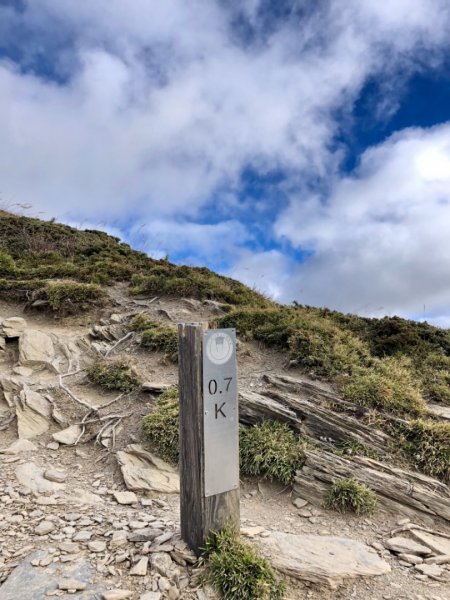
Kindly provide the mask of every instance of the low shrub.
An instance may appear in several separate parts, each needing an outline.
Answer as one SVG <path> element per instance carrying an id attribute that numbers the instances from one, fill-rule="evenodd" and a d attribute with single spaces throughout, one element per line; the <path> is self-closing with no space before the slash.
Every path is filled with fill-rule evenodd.
<path id="1" fill-rule="evenodd" d="M 141 342 L 141 346 L 156 351 L 161 351 L 170 362 L 177 363 L 178 361 L 178 333 L 176 329 L 172 327 L 162 326 L 150 329 L 147 329 L 142 332 Z"/>
<path id="2" fill-rule="evenodd" d="M 255 547 L 241 539 L 234 528 L 227 526 L 219 532 L 213 532 L 206 541 L 202 560 L 206 566 L 205 578 L 226 600 L 281 600 L 285 593 L 285 583 L 277 578 L 269 562 L 258 553 Z"/>
<path id="3" fill-rule="evenodd" d="M 87 369 L 87 374 L 90 381 L 108 390 L 116 390 L 128 393 L 132 391 L 140 385 L 140 380 L 137 374 L 131 365 L 127 361 L 116 359 L 114 360 L 102 360 L 95 363 Z"/>
<path id="4" fill-rule="evenodd" d="M 387 357 L 383 359 L 375 359 L 371 367 L 360 367 L 354 370 L 353 374 L 347 378 L 340 378 L 340 389 L 345 399 L 362 406 L 384 410 L 393 414 L 419 416 L 424 412 L 426 407 L 417 381 L 414 377 L 410 363 L 406 358 Z"/>
<path id="5" fill-rule="evenodd" d="M 242 474 L 262 477 L 266 479 L 276 479 L 287 485 L 293 482 L 296 471 L 304 464 L 304 456 L 303 445 L 299 438 L 286 424 L 273 421 L 267 421 L 249 428 L 241 428 L 240 435 L 240 468 Z"/>
<path id="6" fill-rule="evenodd" d="M 418 469 L 429 476 L 436 477 L 447 483 L 450 483 L 450 423 L 427 420 L 418 419 L 405 423 L 400 423 L 390 426 L 395 428 L 390 432 L 398 437 L 399 441 L 399 446 L 412 464 Z"/>
<path id="7" fill-rule="evenodd" d="M 152 319 L 145 313 L 139 313 L 132 318 L 128 326 L 131 331 L 139 331 L 139 332 L 159 327 L 159 323 Z"/>
<path id="8" fill-rule="evenodd" d="M 14 273 L 16 269 L 16 265 L 14 260 L 11 255 L 4 250 L 0 248 L 0 276 L 6 276 Z"/>
<path id="9" fill-rule="evenodd" d="M 61 312 L 64 311 L 77 311 L 93 305 L 100 305 L 104 304 L 106 297 L 105 291 L 97 285 L 79 283 L 71 281 L 49 282 L 45 288 L 45 294 L 53 310 Z"/>
<path id="10" fill-rule="evenodd" d="M 151 413 L 143 418 L 141 424 L 142 430 L 148 441 L 152 449 L 157 455 L 166 460 L 172 462 L 177 463 L 179 458 L 179 408 L 178 391 L 176 387 L 173 387 L 161 394 L 157 400 L 155 410 Z"/>
<path id="11" fill-rule="evenodd" d="M 376 508 L 377 502 L 375 492 L 363 484 L 359 483 L 355 478 L 344 478 L 338 480 L 333 483 L 325 498 L 325 506 L 330 509 L 340 512 L 354 512 L 358 515 L 371 513 Z"/>

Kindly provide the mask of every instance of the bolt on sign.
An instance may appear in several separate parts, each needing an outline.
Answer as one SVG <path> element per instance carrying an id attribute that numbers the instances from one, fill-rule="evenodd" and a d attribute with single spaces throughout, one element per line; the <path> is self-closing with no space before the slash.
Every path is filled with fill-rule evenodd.
<path id="1" fill-rule="evenodd" d="M 205 455 L 204 476 L 205 497 L 211 496 L 239 488 L 238 412 L 237 374 L 236 357 L 236 333 L 234 329 L 220 329 L 203 332 L 203 383 L 204 413 L 203 417 L 204 429 L 204 451 Z"/>

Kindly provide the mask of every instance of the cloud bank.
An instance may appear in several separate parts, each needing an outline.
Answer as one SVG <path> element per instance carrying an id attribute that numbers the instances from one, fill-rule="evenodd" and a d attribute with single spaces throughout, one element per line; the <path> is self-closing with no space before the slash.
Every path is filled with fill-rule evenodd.
<path id="1" fill-rule="evenodd" d="M 35 213 L 68 221 L 95 222 L 119 231 L 150 253 L 223 269 L 285 301 L 293 300 L 369 314 L 396 313 L 445 321 L 450 312 L 450 298 L 444 284 L 450 265 L 449 189 L 450 131 L 446 123 L 429 130 L 417 128 L 398 132 L 377 146 L 366 149 L 352 173 L 342 168 L 348 153 L 344 135 L 353 128 L 353 110 L 367 82 L 378 81 L 384 93 L 373 106 L 372 118 L 383 124 L 396 110 L 408 79 L 415 73 L 439 69 L 449 52 L 450 8 L 445 0 L 397 0 L 392 7 L 374 0 L 322 0 L 318 2 L 249 0 L 240 2 L 167 0 L 163 2 L 112 0 L 75 1 L 29 0 L 0 7 L 0 36 L 3 54 L 0 60 L 0 191 L 4 204 L 31 204 Z M 250 170 L 259 181 L 278 175 L 277 184 L 253 194 L 244 177 Z"/>

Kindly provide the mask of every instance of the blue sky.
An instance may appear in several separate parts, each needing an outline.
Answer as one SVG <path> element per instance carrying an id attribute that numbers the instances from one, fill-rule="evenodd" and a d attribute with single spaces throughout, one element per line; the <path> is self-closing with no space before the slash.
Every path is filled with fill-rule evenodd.
<path id="1" fill-rule="evenodd" d="M 391 5 L 375 0 L 244 0 L 238 1 L 210 0 L 89 0 L 0 0 L 0 196 L 3 207 L 79 225 L 106 229 L 156 257 L 167 255 L 174 261 L 207 266 L 236 277 L 284 302 L 294 301 L 368 315 L 398 314 L 450 327 L 450 6 L 447 0 L 397 0 Z"/>

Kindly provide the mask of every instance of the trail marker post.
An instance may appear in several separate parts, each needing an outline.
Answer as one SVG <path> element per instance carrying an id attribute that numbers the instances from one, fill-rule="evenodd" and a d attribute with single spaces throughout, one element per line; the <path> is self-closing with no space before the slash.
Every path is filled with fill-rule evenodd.
<path id="1" fill-rule="evenodd" d="M 208 329 L 206 324 L 180 324 L 178 329 L 179 337 L 180 440 L 180 490 L 181 536 L 198 556 L 209 532 L 220 530 L 225 524 L 230 523 L 238 528 L 240 523 L 239 500 L 239 433 L 236 352 L 236 333 L 234 329 Z"/>

